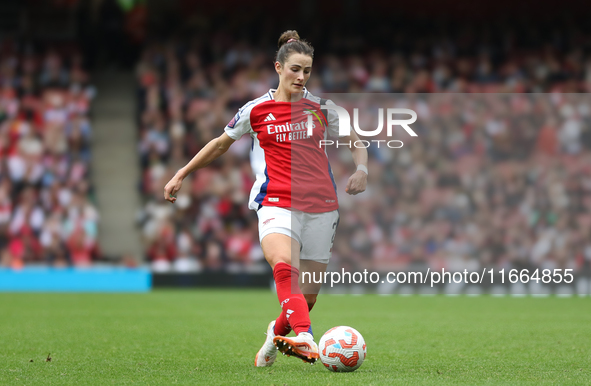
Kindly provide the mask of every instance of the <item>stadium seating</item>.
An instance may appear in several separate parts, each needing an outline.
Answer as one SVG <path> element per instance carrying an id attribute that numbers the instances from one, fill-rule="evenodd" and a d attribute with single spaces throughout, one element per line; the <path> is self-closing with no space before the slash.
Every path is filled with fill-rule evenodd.
<path id="1" fill-rule="evenodd" d="M 536 102 L 520 94 L 500 102 L 510 115 L 505 123 L 492 119 L 473 125 L 461 115 L 474 112 L 466 97 L 450 107 L 453 120 L 442 122 L 443 134 L 412 142 L 412 169 L 403 156 L 395 162 L 380 159 L 380 153 L 370 149 L 371 167 L 386 185 L 383 208 L 359 200 L 358 210 L 340 222 L 334 252 L 334 267 L 372 267 L 376 269 L 402 268 L 414 264 L 445 267 L 522 266 L 581 268 L 591 261 L 590 169 L 584 165 L 591 153 L 590 114 L 582 107 L 584 100 L 566 98 L 549 101 L 556 110 L 578 109 L 582 112 L 571 120 L 550 114 L 524 119 L 519 106 L 536 107 Z M 242 137 L 221 159 L 187 179 L 174 207 L 161 198 L 163 186 L 204 144 L 218 135 L 240 106 L 277 84 L 277 76 L 271 67 L 273 50 L 226 39 L 224 52 L 208 52 L 178 40 L 147 45 L 137 66 L 140 149 L 143 176 L 139 187 L 146 203 L 140 221 L 143 232 L 147 259 L 157 271 L 246 270 L 266 267 L 259 245 L 255 215 L 245 207 L 253 179 L 248 160 L 250 140 Z M 522 48 L 517 40 L 509 46 L 499 38 L 487 51 L 467 52 L 460 37 L 433 36 L 416 40 L 419 51 L 377 48 L 368 55 L 316 53 L 313 75 L 307 87 L 313 93 L 338 92 L 437 93 L 468 93 L 579 92 L 591 90 L 591 67 L 572 44 L 549 47 L 530 42 Z M 344 188 L 348 167 L 336 154 L 329 154 L 333 170 L 345 181 L 338 181 Z M 411 37 L 404 47 L 413 47 Z"/>
<path id="2" fill-rule="evenodd" d="M 53 48 L 35 49 L 31 46 L 20 46 L 14 41 L 5 38 L 2 42 L 0 58 L 2 88 L 0 96 L 0 266 L 18 268 L 28 265 L 73 266 L 80 267 L 89 266 L 99 253 L 97 242 L 97 223 L 99 215 L 94 203 L 89 169 L 91 160 L 90 143 L 92 132 L 90 121 L 90 107 L 95 91 L 82 64 L 82 59 L 76 47 L 64 43 Z"/>

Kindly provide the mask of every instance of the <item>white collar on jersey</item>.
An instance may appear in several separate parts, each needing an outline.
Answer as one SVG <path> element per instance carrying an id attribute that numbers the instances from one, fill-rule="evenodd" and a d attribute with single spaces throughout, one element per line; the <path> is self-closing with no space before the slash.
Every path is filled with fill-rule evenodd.
<path id="1" fill-rule="evenodd" d="M 268 92 L 268 94 L 272 100 L 273 98 L 274 100 L 273 95 L 277 90 L 278 89 L 271 89 Z M 304 93 L 303 99 L 308 97 L 308 91 L 305 86 L 303 89 Z"/>

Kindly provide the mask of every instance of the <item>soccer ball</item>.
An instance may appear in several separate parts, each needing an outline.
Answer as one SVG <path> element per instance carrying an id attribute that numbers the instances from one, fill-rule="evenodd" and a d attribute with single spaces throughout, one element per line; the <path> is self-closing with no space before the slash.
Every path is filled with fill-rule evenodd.
<path id="1" fill-rule="evenodd" d="M 325 367 L 334 372 L 350 372 L 355 370 L 361 366 L 366 356 L 366 344 L 363 337 L 358 331 L 351 327 L 345 326 L 338 326 L 330 329 L 323 335 L 319 342 L 320 358 Z"/>

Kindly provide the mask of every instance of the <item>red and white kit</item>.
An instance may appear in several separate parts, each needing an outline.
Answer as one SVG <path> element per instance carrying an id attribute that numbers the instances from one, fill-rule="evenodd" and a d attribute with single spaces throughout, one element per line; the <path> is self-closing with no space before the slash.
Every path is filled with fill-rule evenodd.
<path id="1" fill-rule="evenodd" d="M 327 139 L 327 136 L 338 137 L 338 116 L 331 110 L 326 118 L 320 108 L 321 99 L 312 95 L 304 88 L 304 96 L 297 102 L 276 102 L 273 97 L 274 90 L 270 90 L 264 95 L 244 105 L 225 128 L 226 134 L 235 140 L 248 133 L 252 137 L 251 158 L 251 166 L 257 178 L 250 193 L 249 208 L 259 212 L 259 233 L 261 241 L 266 234 L 273 233 L 273 228 L 284 228 L 279 233 L 288 234 L 303 244 L 307 243 L 298 229 L 286 229 L 285 221 L 276 226 L 273 222 L 285 217 L 284 211 L 277 211 L 276 217 L 272 210 L 259 211 L 263 207 L 279 207 L 293 212 L 316 213 L 325 213 L 332 212 L 330 223 L 338 221 L 338 202 L 335 183 L 325 150 L 319 146 L 320 141 Z M 305 228 L 316 228 L 317 237 L 328 238 L 329 245 L 335 230 L 332 226 L 326 227 L 327 221 L 322 221 L 322 225 L 307 224 Z M 309 259 L 327 260 L 326 255 L 329 250 L 315 253 L 316 257 L 308 256 Z M 308 135 L 308 115 L 312 115 L 312 136 Z M 262 224 L 267 230 L 263 235 Z M 330 100 L 325 104 L 334 104 Z M 308 258 L 302 254 L 301 259 Z"/>

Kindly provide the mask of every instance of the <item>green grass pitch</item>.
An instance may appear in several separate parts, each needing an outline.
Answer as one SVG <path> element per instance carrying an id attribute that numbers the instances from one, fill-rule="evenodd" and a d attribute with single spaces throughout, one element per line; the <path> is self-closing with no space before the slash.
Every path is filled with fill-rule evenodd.
<path id="1" fill-rule="evenodd" d="M 363 365 L 354 373 L 331 373 L 320 364 L 311 366 L 295 358 L 279 356 L 272 368 L 254 368 L 254 356 L 265 339 L 264 331 L 279 309 L 275 295 L 269 291 L 240 290 L 161 290 L 146 294 L 0 294 L 0 385 L 129 385 L 172 385 L 176 384 L 207 385 L 318 385 L 467 384 L 528 384 L 591 385 L 591 298 L 532 298 L 384 296 L 321 296 L 311 315 L 317 342 L 326 330 L 337 325 L 349 325 L 359 330 L 366 340 L 368 355 Z"/>

